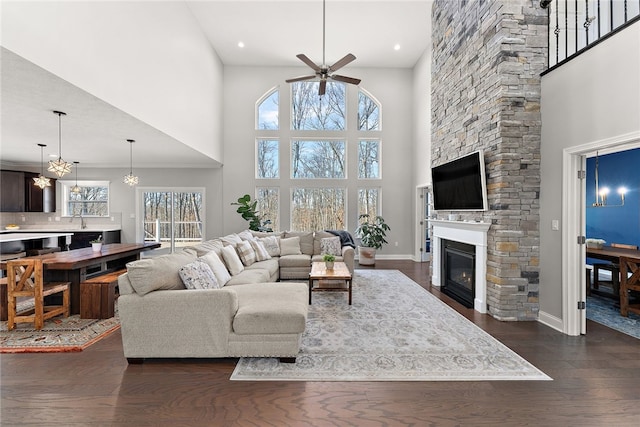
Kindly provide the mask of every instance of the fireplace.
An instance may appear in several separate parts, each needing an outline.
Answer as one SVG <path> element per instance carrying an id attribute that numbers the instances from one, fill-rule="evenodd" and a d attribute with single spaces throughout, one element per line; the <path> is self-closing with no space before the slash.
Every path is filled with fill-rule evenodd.
<path id="1" fill-rule="evenodd" d="M 442 255 L 443 277 L 442 292 L 458 301 L 466 307 L 473 308 L 474 304 L 475 290 L 475 246 L 470 244 L 443 239 L 442 241 Z"/>

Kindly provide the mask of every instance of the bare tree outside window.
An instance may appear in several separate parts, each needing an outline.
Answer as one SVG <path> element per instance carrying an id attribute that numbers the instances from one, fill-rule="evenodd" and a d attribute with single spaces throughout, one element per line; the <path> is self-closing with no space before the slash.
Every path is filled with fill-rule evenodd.
<path id="1" fill-rule="evenodd" d="M 360 140 L 358 146 L 358 178 L 363 179 L 375 179 L 380 178 L 380 142 L 373 140 Z"/>
<path id="2" fill-rule="evenodd" d="M 292 178 L 297 178 L 316 179 L 325 178 L 342 179 L 346 177 L 345 166 L 345 149 L 346 145 L 344 141 L 320 140 L 322 141 L 298 140 L 294 140 L 291 146 L 291 164 Z"/>
<path id="3" fill-rule="evenodd" d="M 261 221 L 269 220 L 270 222 L 269 227 L 275 232 L 279 231 L 279 188 L 273 187 L 257 187 L 256 192 L 257 208 Z"/>
<path id="4" fill-rule="evenodd" d="M 379 106 L 373 99 L 361 91 L 360 90 L 359 95 L 358 124 L 358 129 L 367 131 L 376 130 L 380 130 Z"/>
<path id="5" fill-rule="evenodd" d="M 275 130 L 279 129 L 278 111 L 279 103 L 279 91 L 275 90 L 262 101 L 258 106 L 257 129 Z"/>
<path id="6" fill-rule="evenodd" d="M 81 182 L 78 182 L 81 191 L 77 193 L 70 191 L 70 186 L 65 185 L 64 189 L 66 193 L 67 204 L 65 213 L 69 216 L 96 216 L 100 217 L 109 216 L 108 204 L 109 198 L 109 189 L 108 185 L 103 186 L 99 185 L 85 185 Z"/>
<path id="7" fill-rule="evenodd" d="M 187 246 L 203 240 L 203 207 L 202 192 L 149 191 L 143 193 L 144 241 L 155 241 L 161 243 L 163 247 Z"/>
<path id="8" fill-rule="evenodd" d="M 346 199 L 346 189 L 342 188 L 294 188 L 292 192 L 292 200 L 291 229 L 299 231 L 307 231 L 331 229 L 336 230 L 341 230 L 345 229 Z"/>
<path id="9" fill-rule="evenodd" d="M 321 97 L 317 96 L 319 82 L 298 82 L 291 85 L 292 94 L 291 125 L 293 130 L 345 130 L 346 117 L 345 84 L 336 82 L 328 82 L 325 95 Z"/>
<path id="10" fill-rule="evenodd" d="M 379 188 L 366 188 L 364 189 L 358 189 L 358 216 L 365 214 L 368 214 L 371 219 L 379 215 Z"/>
<path id="11" fill-rule="evenodd" d="M 279 140 L 271 140 L 261 139 L 257 141 L 257 178 L 264 178 L 266 179 L 279 177 Z"/>

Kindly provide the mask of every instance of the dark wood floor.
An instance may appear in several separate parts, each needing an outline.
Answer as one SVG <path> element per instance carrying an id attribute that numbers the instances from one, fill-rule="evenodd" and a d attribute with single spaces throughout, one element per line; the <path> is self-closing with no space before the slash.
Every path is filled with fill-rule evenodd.
<path id="1" fill-rule="evenodd" d="M 536 322 L 500 322 L 459 305 L 429 286 L 428 265 L 409 261 L 378 261 L 376 268 L 399 269 L 550 376 L 554 381 L 405 382 L 229 382 L 236 360 L 163 360 L 128 366 L 123 356 L 119 332 L 78 353 L 36 354 L 9 354 L 0 356 L 1 378 L 1 401 L 0 424 L 4 426 L 30 425 L 99 426 L 416 426 L 438 425 L 447 426 L 640 426 L 640 341 L 592 322 L 588 323 L 588 335 L 580 337 L 569 337 Z"/>

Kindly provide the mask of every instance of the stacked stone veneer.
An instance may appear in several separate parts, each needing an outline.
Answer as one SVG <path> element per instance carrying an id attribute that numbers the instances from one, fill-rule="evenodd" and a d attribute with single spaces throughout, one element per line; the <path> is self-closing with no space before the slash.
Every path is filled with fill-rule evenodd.
<path id="1" fill-rule="evenodd" d="M 488 313 L 502 320 L 537 320 L 539 308 L 539 212 L 541 123 L 540 108 L 540 73 L 547 68 L 547 11 L 540 8 L 538 0 L 435 0 L 432 9 L 433 41 L 432 64 L 432 165 L 438 165 L 478 149 L 484 151 L 488 190 L 489 211 L 483 212 L 458 212 L 465 219 L 481 219 L 491 223 L 488 236 L 487 291 Z M 439 212 L 442 218 L 449 212 Z"/>

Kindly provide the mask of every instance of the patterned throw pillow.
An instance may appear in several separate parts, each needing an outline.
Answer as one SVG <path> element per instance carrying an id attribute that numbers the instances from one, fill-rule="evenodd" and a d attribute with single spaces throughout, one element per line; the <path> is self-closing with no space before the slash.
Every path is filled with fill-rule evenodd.
<path id="1" fill-rule="evenodd" d="M 199 260 L 193 262 L 183 266 L 180 268 L 179 273 L 181 279 L 187 289 L 219 289 L 220 286 L 208 264 Z"/>
<path id="2" fill-rule="evenodd" d="M 341 244 L 340 237 L 336 236 L 334 237 L 322 238 L 320 243 L 321 249 L 321 254 L 328 254 L 336 256 L 340 256 L 342 254 L 341 249 Z"/>
<path id="3" fill-rule="evenodd" d="M 231 246 L 225 246 L 222 250 L 223 259 L 228 269 L 232 276 L 238 275 L 240 273 L 244 270 L 244 266 L 241 261 L 236 251 L 235 247 Z"/>
<path id="4" fill-rule="evenodd" d="M 255 253 L 256 257 L 256 261 L 262 261 L 266 260 L 271 259 L 271 257 L 267 251 L 264 244 L 261 241 L 257 240 L 251 240 L 250 243 Z"/>
<path id="5" fill-rule="evenodd" d="M 277 236 L 268 236 L 259 239 L 264 245 L 268 253 L 271 257 L 280 256 L 280 246 L 279 242 L 280 238 Z"/>
<path id="6" fill-rule="evenodd" d="M 244 266 L 249 266 L 256 262 L 256 255 L 254 250 L 249 241 L 243 241 L 236 245 L 236 249 L 241 260 Z"/>

